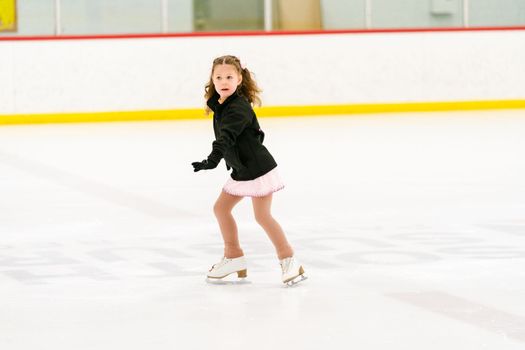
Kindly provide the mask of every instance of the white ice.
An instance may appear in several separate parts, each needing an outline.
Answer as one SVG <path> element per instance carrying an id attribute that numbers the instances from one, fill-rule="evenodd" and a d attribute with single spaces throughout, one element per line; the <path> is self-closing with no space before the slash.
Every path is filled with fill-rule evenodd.
<path id="1" fill-rule="evenodd" d="M 250 199 L 243 200 L 235 211 L 242 245 L 249 263 L 247 283 L 215 285 L 204 283 L 207 270 L 222 257 L 222 240 L 211 209 L 228 175 L 223 162 L 216 170 L 193 174 L 190 162 L 203 159 L 210 151 L 213 135 L 210 120 L 188 121 L 12 126 L 0 126 L 0 350 L 208 349 L 463 349 L 525 349 L 525 110 L 368 115 L 357 116 L 261 119 L 266 145 L 276 158 L 287 187 L 274 195 L 273 214 L 285 230 L 310 279 L 294 288 L 285 288 L 280 281 L 280 269 L 270 241 L 252 217 Z"/>

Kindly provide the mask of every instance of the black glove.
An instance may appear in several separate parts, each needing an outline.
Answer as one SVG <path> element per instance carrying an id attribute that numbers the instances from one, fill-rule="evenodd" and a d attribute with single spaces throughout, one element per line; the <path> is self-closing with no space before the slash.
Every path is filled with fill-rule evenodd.
<path id="1" fill-rule="evenodd" d="M 218 163 L 210 159 L 206 159 L 200 162 L 193 162 L 192 165 L 194 169 L 194 172 L 199 172 L 197 171 L 204 170 L 213 169 L 217 167 Z"/>

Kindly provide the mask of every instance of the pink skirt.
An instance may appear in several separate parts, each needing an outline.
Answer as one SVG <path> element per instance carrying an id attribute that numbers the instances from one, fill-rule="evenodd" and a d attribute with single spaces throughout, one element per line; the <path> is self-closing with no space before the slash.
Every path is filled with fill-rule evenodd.
<path id="1" fill-rule="evenodd" d="M 263 197 L 280 190 L 284 188 L 284 184 L 279 175 L 276 167 L 269 172 L 253 180 L 243 181 L 237 181 L 231 178 L 230 177 L 222 189 L 227 193 L 236 196 L 247 197 Z"/>

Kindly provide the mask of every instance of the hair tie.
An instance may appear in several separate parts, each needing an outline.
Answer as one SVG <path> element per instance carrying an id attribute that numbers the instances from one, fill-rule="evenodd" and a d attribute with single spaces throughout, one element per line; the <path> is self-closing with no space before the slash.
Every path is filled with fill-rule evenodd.
<path id="1" fill-rule="evenodd" d="M 245 70 L 246 68 L 246 67 L 245 63 L 240 61 L 240 65 L 242 70 Z"/>

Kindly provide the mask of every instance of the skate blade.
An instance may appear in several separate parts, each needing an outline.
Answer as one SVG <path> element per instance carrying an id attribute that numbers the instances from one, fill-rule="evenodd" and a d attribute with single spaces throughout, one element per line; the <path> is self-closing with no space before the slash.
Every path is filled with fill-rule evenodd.
<path id="1" fill-rule="evenodd" d="M 298 276 L 291 280 L 286 282 L 285 285 L 287 287 L 293 287 L 304 281 L 308 279 L 308 277 L 302 274 Z"/>
<path id="2" fill-rule="evenodd" d="M 211 277 L 207 276 L 205 280 L 206 280 L 206 282 L 210 284 L 221 285 L 235 285 L 250 284 L 251 282 L 246 280 L 247 276 L 247 269 L 236 272 L 238 280 L 233 279 L 234 277 L 235 272 L 229 274 L 222 277 Z"/>

